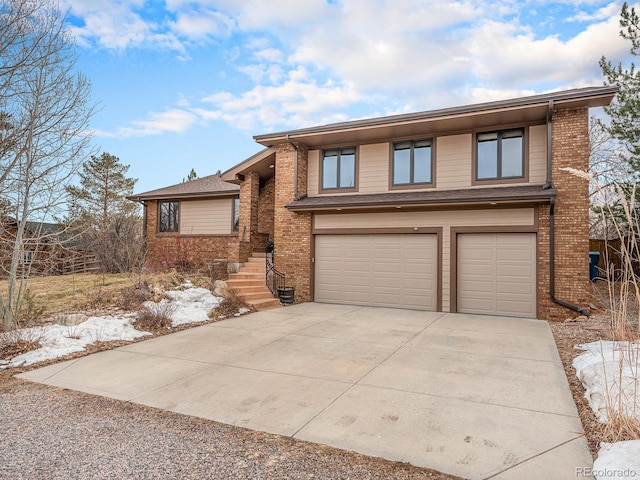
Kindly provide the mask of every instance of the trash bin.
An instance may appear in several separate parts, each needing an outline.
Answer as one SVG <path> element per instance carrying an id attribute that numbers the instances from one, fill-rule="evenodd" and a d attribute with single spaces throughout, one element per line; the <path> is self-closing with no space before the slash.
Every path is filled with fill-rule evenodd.
<path id="1" fill-rule="evenodd" d="M 281 303 L 287 305 L 294 303 L 295 287 L 281 287 L 277 289 L 279 299 Z"/>
<path id="2" fill-rule="evenodd" d="M 589 252 L 590 262 L 590 267 L 589 271 L 590 277 L 591 282 L 596 282 L 598 278 L 598 270 L 597 266 L 599 262 L 600 256 L 600 252 Z"/>

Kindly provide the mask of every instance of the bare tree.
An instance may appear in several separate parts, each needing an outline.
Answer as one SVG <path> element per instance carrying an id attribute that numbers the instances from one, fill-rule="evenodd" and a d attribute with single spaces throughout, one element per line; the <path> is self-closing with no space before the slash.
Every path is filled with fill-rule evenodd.
<path id="1" fill-rule="evenodd" d="M 0 312 L 5 330 L 17 323 L 22 295 L 29 269 L 24 267 L 27 222 L 40 223 L 59 215 L 65 204 L 64 188 L 86 154 L 90 139 L 88 128 L 93 109 L 90 103 L 90 83 L 84 76 L 75 72 L 76 60 L 75 45 L 65 25 L 65 16 L 61 14 L 53 0 L 0 0 L 0 110 L 2 117 L 0 144 L 0 196 L 11 204 L 16 222 L 15 236 L 12 240 L 11 256 L 8 269 L 8 290 L 3 298 L 0 294 Z"/>

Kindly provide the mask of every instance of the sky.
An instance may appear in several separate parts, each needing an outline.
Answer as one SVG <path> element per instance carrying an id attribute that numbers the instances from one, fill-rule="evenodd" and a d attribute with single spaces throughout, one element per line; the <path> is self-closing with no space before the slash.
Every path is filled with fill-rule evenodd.
<path id="1" fill-rule="evenodd" d="M 619 36 L 619 15 L 622 3 L 593 0 L 505 0 L 501 1 L 355 0 L 60 0 L 61 8 L 68 11 L 68 24 L 77 41 L 78 69 L 90 78 L 97 111 L 92 120 L 94 147 L 119 157 L 122 163 L 130 166 L 129 175 L 137 179 L 136 194 L 181 182 L 193 168 L 200 177 L 226 170 L 264 148 L 252 139 L 256 135 L 347 120 L 451 107 L 580 87 L 604 85 L 598 62 L 603 55 L 615 62 L 629 63 L 629 43 Z"/>

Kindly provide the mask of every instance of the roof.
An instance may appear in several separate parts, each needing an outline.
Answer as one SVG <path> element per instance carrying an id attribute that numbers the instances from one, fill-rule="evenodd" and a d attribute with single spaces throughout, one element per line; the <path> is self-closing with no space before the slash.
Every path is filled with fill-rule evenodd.
<path id="1" fill-rule="evenodd" d="M 211 196 L 230 195 L 239 193 L 240 186 L 226 182 L 221 179 L 220 175 L 215 174 L 209 176 L 142 193 L 132 195 L 127 197 L 129 200 L 138 201 L 157 199 Z"/>
<path id="2" fill-rule="evenodd" d="M 429 190 L 395 193 L 373 194 L 361 194 L 334 196 L 306 197 L 286 205 L 289 210 L 296 211 L 341 210 L 351 209 L 395 207 L 396 208 L 435 205 L 439 206 L 448 205 L 496 204 L 505 203 L 548 203 L 557 195 L 554 189 L 545 189 L 540 185 L 527 185 L 523 186 L 498 187 L 456 190 Z"/>
<path id="3" fill-rule="evenodd" d="M 478 127 L 494 124 L 539 121 L 545 119 L 551 102 L 554 108 L 594 107 L 608 105 L 618 91 L 617 87 L 586 87 L 525 97 L 405 114 L 363 119 L 254 136 L 255 140 L 262 145 L 270 146 L 290 140 L 297 140 L 311 147 L 318 146 L 329 141 L 337 143 L 343 141 L 362 142 L 413 134 L 419 131 L 425 132 L 425 124 L 428 124 L 427 130 L 434 133 Z M 484 119 L 480 122 L 472 120 L 474 117 Z"/>

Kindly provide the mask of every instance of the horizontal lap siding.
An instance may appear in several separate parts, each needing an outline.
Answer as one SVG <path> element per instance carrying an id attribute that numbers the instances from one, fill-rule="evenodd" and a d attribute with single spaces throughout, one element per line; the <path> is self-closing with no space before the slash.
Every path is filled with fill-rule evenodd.
<path id="1" fill-rule="evenodd" d="M 183 200 L 180 204 L 180 233 L 186 235 L 201 235 L 230 234 L 232 227 L 232 219 L 233 199 L 227 198 L 225 199 L 195 200 Z"/>

